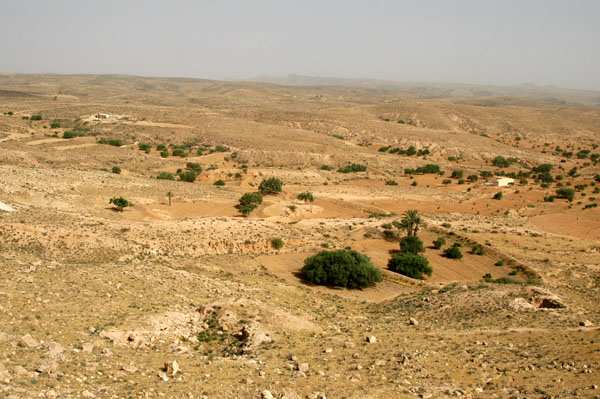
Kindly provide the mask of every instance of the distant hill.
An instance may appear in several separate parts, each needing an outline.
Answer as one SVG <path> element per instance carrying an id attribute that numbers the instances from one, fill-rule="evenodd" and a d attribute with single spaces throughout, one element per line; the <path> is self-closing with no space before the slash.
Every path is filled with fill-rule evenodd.
<path id="1" fill-rule="evenodd" d="M 559 88 L 552 86 L 543 86 L 527 83 L 516 86 L 504 86 L 446 83 L 424 82 L 400 82 L 372 79 L 357 79 L 304 76 L 292 74 L 281 77 L 260 76 L 249 81 L 275 84 L 289 86 L 340 86 L 399 91 L 446 97 L 517 97 L 547 102 L 557 104 L 591 106 L 596 107 L 600 106 L 600 91 Z"/>

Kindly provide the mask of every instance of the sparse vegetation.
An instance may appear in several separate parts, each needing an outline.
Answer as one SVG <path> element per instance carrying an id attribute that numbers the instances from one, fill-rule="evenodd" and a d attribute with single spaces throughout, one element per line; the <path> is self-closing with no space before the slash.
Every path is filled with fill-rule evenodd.
<path id="1" fill-rule="evenodd" d="M 344 173 L 358 172 L 362 172 L 366 171 L 366 166 L 361 164 L 353 164 L 355 163 L 339 168 L 337 172 Z"/>

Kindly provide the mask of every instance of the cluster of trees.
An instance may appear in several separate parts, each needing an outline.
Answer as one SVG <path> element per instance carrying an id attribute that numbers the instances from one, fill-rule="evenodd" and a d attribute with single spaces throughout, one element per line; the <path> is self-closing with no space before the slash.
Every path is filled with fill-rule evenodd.
<path id="1" fill-rule="evenodd" d="M 281 192 L 283 183 L 280 179 L 272 178 L 268 179 L 263 179 L 259 186 L 259 192 L 255 193 L 245 193 L 239 200 L 237 208 L 244 217 L 246 217 L 257 207 L 263 202 L 263 195 L 272 195 Z M 307 195 L 306 201 L 310 201 L 310 199 Z"/>
<path id="2" fill-rule="evenodd" d="M 342 167 L 340 167 L 337 171 L 340 173 L 362 172 L 363 172 L 367 170 L 367 169 L 365 165 L 352 163 L 352 164 Z"/>
<path id="3" fill-rule="evenodd" d="M 404 169 L 404 173 L 408 175 L 417 174 L 442 174 L 439 165 L 435 164 L 427 164 L 427 165 L 420 167 L 415 168 L 417 169 L 410 168 L 406 168 Z"/>
<path id="4" fill-rule="evenodd" d="M 420 156 L 424 156 L 430 154 L 430 150 L 427 148 L 418 150 L 412 145 L 405 150 L 400 148 L 392 148 L 392 146 L 387 146 L 379 148 L 378 152 L 387 152 L 391 154 L 395 154 L 411 156 L 415 155 Z"/>

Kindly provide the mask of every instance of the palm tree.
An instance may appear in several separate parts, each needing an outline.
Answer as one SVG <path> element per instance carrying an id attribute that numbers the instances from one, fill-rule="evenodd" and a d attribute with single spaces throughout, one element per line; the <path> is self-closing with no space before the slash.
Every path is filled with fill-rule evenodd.
<path id="1" fill-rule="evenodd" d="M 407 230 L 407 236 L 417 236 L 418 229 L 423 222 L 417 210 L 409 210 L 405 212 L 401 221 L 401 226 Z"/>

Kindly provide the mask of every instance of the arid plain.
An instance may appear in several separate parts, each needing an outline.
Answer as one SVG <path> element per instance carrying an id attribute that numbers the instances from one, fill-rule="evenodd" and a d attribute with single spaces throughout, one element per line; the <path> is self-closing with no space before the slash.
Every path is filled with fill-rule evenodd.
<path id="1" fill-rule="evenodd" d="M 546 100 L 509 97 L 458 97 L 347 87 L 299 87 L 201 80 L 84 75 L 1 75 L 0 80 L 0 361 L 0 396 L 8 398 L 446 398 L 600 398 L 600 211 L 596 206 L 600 197 L 600 108 Z M 299 274 L 305 259 L 321 250 L 351 248 L 369 256 L 384 280 L 362 291 L 309 285 Z M 418 210 L 424 222 L 420 234 L 433 274 L 417 281 L 385 269 L 404 232 L 396 222 L 410 209 Z M 245 218 L 236 206 L 241 195 L 257 191 L 260 181 L 273 177 L 283 181 L 282 193 L 269 196 Z M 439 237 L 462 244 L 462 259 L 449 259 L 431 244 Z M 134 204 L 119 213 L 108 201 L 121 196 Z M 366 171 L 343 173 L 337 170 L 351 164 L 365 165 Z M 513 178 L 515 183 L 500 188 L 494 183 L 500 175 Z M 178 175 L 200 170 L 193 182 L 181 181 Z M 296 199 L 301 192 L 312 192 L 314 203 Z M 441 173 L 419 173 L 426 165 L 438 166 Z M 556 192 L 571 192 L 571 201 Z"/>

